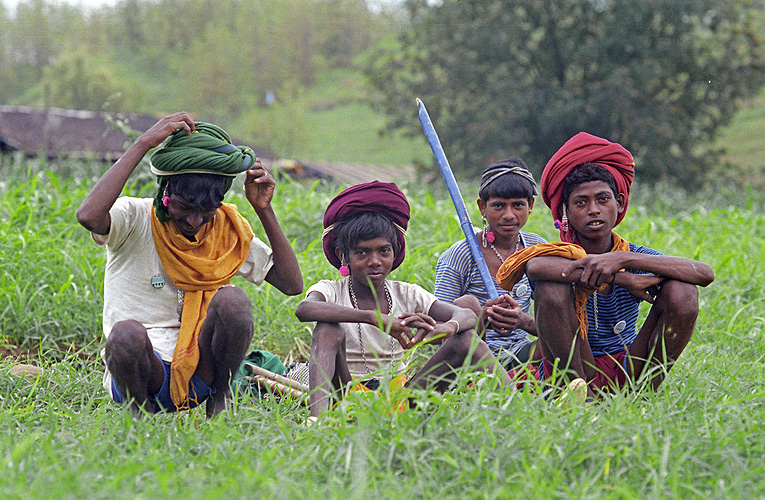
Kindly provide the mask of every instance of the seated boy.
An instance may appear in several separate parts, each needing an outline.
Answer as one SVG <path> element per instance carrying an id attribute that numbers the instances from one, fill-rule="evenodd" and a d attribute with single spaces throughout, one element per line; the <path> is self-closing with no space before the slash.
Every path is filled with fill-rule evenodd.
<path id="1" fill-rule="evenodd" d="M 78 220 L 107 251 L 104 285 L 103 325 L 107 343 L 102 354 L 106 363 L 104 387 L 118 404 L 129 401 L 134 414 L 142 407 L 151 412 L 191 408 L 207 400 L 206 413 L 209 418 L 224 410 L 230 395 L 230 380 L 248 350 L 253 333 L 251 303 L 243 290 L 228 283 L 237 274 L 256 284 L 266 280 L 285 294 L 296 295 L 302 292 L 302 278 L 294 252 L 279 225 L 271 206 L 275 183 L 249 148 L 233 146 L 226 132 L 211 124 L 197 123 L 185 112 L 164 117 L 137 139 L 95 185 L 77 212 Z M 119 197 L 131 173 L 150 149 L 158 146 L 170 136 L 166 146 L 152 155 L 152 170 L 158 177 L 159 186 L 155 199 Z M 233 205 L 221 203 L 235 176 L 246 171 L 245 190 L 247 198 L 265 229 L 271 249 L 254 236 L 250 226 Z"/>
<path id="2" fill-rule="evenodd" d="M 537 329 L 544 357 L 543 376 L 550 377 L 554 361 L 572 379 L 581 378 L 588 383 L 587 397 L 593 398 L 595 390 L 620 387 L 645 375 L 649 378 L 651 387 L 656 389 L 688 343 L 693 333 L 698 312 L 698 285 L 705 286 L 713 281 L 715 275 L 709 265 L 686 258 L 665 256 L 652 249 L 627 242 L 612 230 L 625 217 L 634 170 L 632 155 L 620 145 L 586 133 L 579 133 L 563 145 L 545 166 L 541 181 L 543 200 L 551 209 L 563 243 L 540 245 L 526 249 L 505 261 L 496 278 L 505 289 L 524 267 L 530 281 L 535 282 L 535 310 Z M 641 330 L 635 330 L 641 300 L 653 303 Z"/>
<path id="3" fill-rule="evenodd" d="M 315 417 L 328 410 L 330 394 L 344 387 L 355 378 L 373 390 L 379 384 L 372 375 L 391 364 L 400 373 L 405 350 L 417 344 L 435 340 L 443 343 L 434 355 L 407 385 L 421 387 L 433 383 L 438 390 L 445 390 L 453 376 L 453 369 L 462 366 L 465 360 L 483 370 L 498 371 L 506 384 L 510 382 L 506 372 L 499 367 L 488 346 L 475 335 L 476 316 L 472 311 L 441 301 L 417 285 L 387 279 L 389 273 L 403 263 L 405 252 L 404 234 L 409 220 L 409 205 L 404 195 L 395 184 L 376 181 L 351 187 L 339 194 L 329 204 L 324 217 L 323 249 L 332 266 L 340 269 L 342 280 L 322 280 L 310 287 L 305 298 L 296 308 L 296 315 L 302 322 L 315 322 L 309 363 L 310 413 Z"/>

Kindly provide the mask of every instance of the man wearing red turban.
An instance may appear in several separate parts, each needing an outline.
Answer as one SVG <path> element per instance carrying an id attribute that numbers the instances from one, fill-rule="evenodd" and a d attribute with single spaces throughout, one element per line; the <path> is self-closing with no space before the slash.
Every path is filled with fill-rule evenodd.
<path id="1" fill-rule="evenodd" d="M 553 376 L 553 365 L 556 361 L 568 379 L 582 379 L 588 383 L 587 394 L 594 398 L 594 390 L 606 390 L 626 385 L 628 378 L 634 382 L 644 375 L 655 389 L 691 339 L 698 311 L 698 285 L 706 286 L 715 278 L 709 265 L 686 258 L 666 256 L 650 248 L 627 242 L 612 230 L 625 216 L 635 168 L 631 154 L 619 144 L 582 132 L 570 139 L 557 151 L 546 165 L 541 178 L 542 198 L 551 210 L 563 242 L 529 247 L 506 260 L 497 274 L 498 283 L 506 289 L 523 271 L 535 285 L 535 309 L 537 328 L 544 357 L 543 376 Z M 639 331 L 635 328 L 642 299 L 652 303 L 650 313 Z"/>
<path id="2" fill-rule="evenodd" d="M 567 176 L 575 167 L 587 163 L 593 163 L 601 166 L 612 175 L 616 183 L 617 192 L 624 195 L 624 210 L 618 214 L 615 225 L 619 224 L 625 215 L 635 171 L 634 161 L 629 151 L 619 144 L 584 132 L 580 132 L 565 143 L 553 156 L 548 162 L 542 174 L 541 181 L 541 187 L 543 200 L 547 206 L 551 208 L 553 217 L 559 223 L 555 226 L 560 230 L 562 242 L 572 242 L 572 229 L 565 224 L 566 216 L 566 210 L 563 198 L 563 184 Z"/>

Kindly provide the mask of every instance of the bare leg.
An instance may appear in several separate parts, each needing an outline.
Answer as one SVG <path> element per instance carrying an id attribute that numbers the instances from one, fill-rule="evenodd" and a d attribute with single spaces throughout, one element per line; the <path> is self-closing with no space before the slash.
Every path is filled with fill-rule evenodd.
<path id="1" fill-rule="evenodd" d="M 651 387 L 656 390 L 663 381 L 666 374 L 683 351 L 692 337 L 699 308 L 698 303 L 698 288 L 694 285 L 674 280 L 668 280 L 662 286 L 660 292 L 636 338 L 628 350 L 627 369 L 634 381 L 642 375 L 650 376 Z M 644 371 L 647 365 L 649 371 Z"/>
<path id="2" fill-rule="evenodd" d="M 243 290 L 234 286 L 221 288 L 212 299 L 199 334 L 200 359 L 195 373 L 209 386 L 215 389 L 216 393 L 209 398 L 206 405 L 206 414 L 208 418 L 216 415 L 225 409 L 231 398 L 231 390 L 230 385 L 233 374 L 237 371 L 246 354 L 253 336 L 253 326 L 251 302 Z"/>
<path id="3" fill-rule="evenodd" d="M 595 378 L 594 359 L 588 342 L 578 335 L 579 325 L 575 310 L 574 293 L 571 284 L 541 281 L 536 283 L 535 300 L 535 316 L 542 352 L 547 360 L 553 363 L 557 360 L 561 368 L 567 370 L 567 378 L 569 382 L 576 378 L 580 378 L 588 381 Z M 588 397 L 594 396 L 588 386 Z"/>
<path id="4" fill-rule="evenodd" d="M 472 310 L 479 320 L 476 329 L 476 333 L 481 339 L 485 339 L 485 330 L 480 322 L 483 312 L 480 303 L 476 297 L 472 295 L 464 295 L 453 301 L 453 305 Z"/>
<path id="5" fill-rule="evenodd" d="M 486 371 L 501 374 L 503 382 L 507 385 L 511 385 L 511 380 L 508 374 L 500 365 L 491 352 L 487 344 L 476 336 L 473 330 L 466 330 L 455 335 L 446 340 L 436 352 L 411 380 L 409 385 L 413 387 L 425 387 L 429 385 L 435 385 L 436 389 L 442 392 L 446 391 L 454 378 L 454 370 L 462 366 L 469 356 L 469 365 L 475 367 L 480 371 Z"/>
<path id="6" fill-rule="evenodd" d="M 347 365 L 345 336 L 339 325 L 335 323 L 328 323 L 318 322 L 312 336 L 311 354 L 309 360 L 309 386 L 310 390 L 309 403 L 310 416 L 318 416 L 325 412 L 329 409 L 329 403 L 332 393 L 338 390 L 351 381 L 351 376 Z"/>
<path id="7" fill-rule="evenodd" d="M 164 368 L 155 355 L 146 330 L 142 324 L 133 320 L 128 320 L 116 323 L 108 336 L 105 347 L 105 357 L 107 366 L 116 384 L 124 389 L 131 400 L 129 403 L 132 413 L 137 416 L 140 408 L 144 406 L 149 396 L 159 392 L 164 378 Z M 154 412 L 153 407 L 147 410 Z"/>

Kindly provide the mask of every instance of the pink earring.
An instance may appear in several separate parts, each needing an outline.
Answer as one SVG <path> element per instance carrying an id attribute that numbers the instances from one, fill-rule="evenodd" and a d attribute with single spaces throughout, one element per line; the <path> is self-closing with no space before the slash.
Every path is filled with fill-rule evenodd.
<path id="1" fill-rule="evenodd" d="M 350 269 L 346 262 L 345 257 L 344 255 L 341 261 L 341 265 L 339 268 L 339 272 L 342 277 L 346 277 L 350 275 Z"/>
<path id="2" fill-rule="evenodd" d="M 164 195 L 162 199 L 162 205 L 166 207 L 168 207 L 170 202 L 170 199 L 168 195 Z"/>
<path id="3" fill-rule="evenodd" d="M 482 231 L 483 246 L 486 247 L 487 243 L 493 243 L 495 240 L 495 236 L 493 232 L 488 230 L 488 223 L 485 217 L 482 217 L 483 221 L 483 233 Z"/>

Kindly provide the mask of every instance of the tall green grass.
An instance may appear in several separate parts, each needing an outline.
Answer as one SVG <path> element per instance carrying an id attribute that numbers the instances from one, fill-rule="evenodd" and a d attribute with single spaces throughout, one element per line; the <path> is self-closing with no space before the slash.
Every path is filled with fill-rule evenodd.
<path id="1" fill-rule="evenodd" d="M 399 415 L 376 411 L 375 401 L 358 401 L 356 421 L 345 420 L 340 413 L 305 426 L 306 409 L 293 404 L 242 397 L 233 411 L 206 422 L 201 411 L 133 420 L 128 412 L 108 400 L 100 386 L 102 362 L 94 355 L 101 346 L 100 317 L 104 255 L 73 217 L 100 167 L 71 167 L 72 180 L 38 170 L 55 167 L 20 161 L 0 164 L 1 326 L 5 342 L 33 347 L 46 374 L 37 380 L 8 375 L 12 361 L 0 362 L 0 497 L 9 499 L 182 497 L 187 498 L 537 498 L 614 499 L 717 498 L 748 499 L 765 497 L 765 434 L 761 427 L 765 416 L 764 291 L 763 195 L 758 192 L 713 192 L 688 195 L 660 187 L 649 192 L 636 185 L 627 218 L 617 229 L 625 239 L 710 263 L 717 273 L 715 283 L 701 290 L 701 308 L 695 336 L 658 393 L 618 394 L 594 406 L 560 408 L 535 389 L 519 392 L 476 385 L 466 388 L 468 377 L 461 377 L 456 389 L 444 395 L 419 393 L 417 409 Z M 412 206 L 406 261 L 391 277 L 433 287 L 435 257 L 462 235 L 447 195 L 438 187 L 403 186 Z M 337 275 L 323 256 L 320 241 L 322 209 L 342 186 L 317 183 L 306 185 L 280 178 L 274 205 L 279 218 L 298 255 L 306 284 Z M 299 297 L 286 298 L 267 285 L 256 287 L 241 282 L 252 299 L 257 332 L 253 344 L 287 357 L 299 355 L 298 347 L 311 339 L 308 329 L 293 317 Z M 549 214 L 539 200 L 527 229 L 555 240 Z M 139 174 L 126 192 L 148 196 L 154 190 Z M 229 199 L 251 215 L 237 185 Z M 477 187 L 465 185 L 464 196 L 478 222 L 472 201 Z"/>

